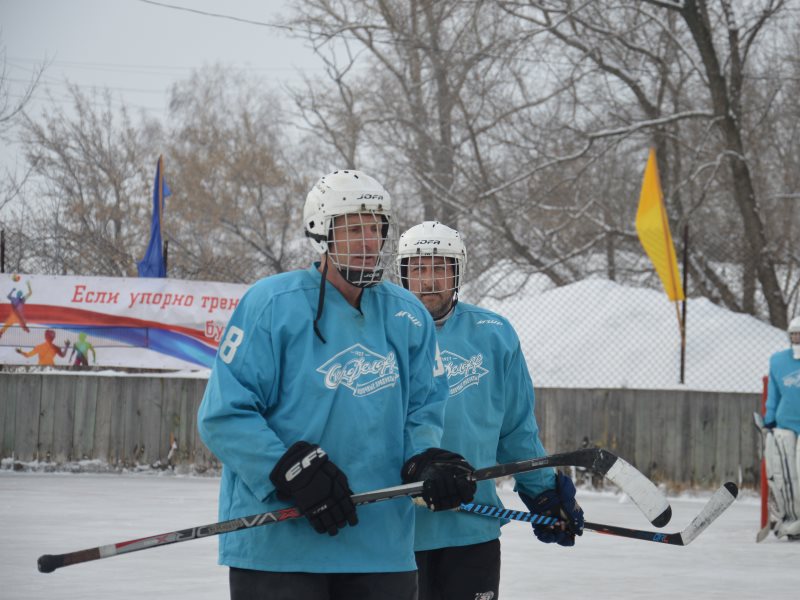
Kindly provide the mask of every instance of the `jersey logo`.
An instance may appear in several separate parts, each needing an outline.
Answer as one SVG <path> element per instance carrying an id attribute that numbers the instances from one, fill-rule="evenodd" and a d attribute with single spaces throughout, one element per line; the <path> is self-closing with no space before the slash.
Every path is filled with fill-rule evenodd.
<path id="1" fill-rule="evenodd" d="M 465 358 L 449 351 L 445 351 L 441 353 L 442 359 L 448 379 L 448 383 L 451 397 L 460 393 L 469 386 L 478 385 L 481 378 L 488 373 L 488 370 L 482 367 L 483 357 L 480 353 L 469 358 Z"/>
<path id="2" fill-rule="evenodd" d="M 494 325 L 502 325 L 501 321 L 499 321 L 495 319 L 484 319 L 476 322 L 477 325 L 487 324 Z"/>
<path id="3" fill-rule="evenodd" d="M 395 354 L 390 351 L 385 357 L 369 350 L 360 344 L 356 344 L 337 354 L 315 370 L 324 375 L 324 383 L 327 388 L 334 390 L 342 385 L 350 389 L 355 397 L 363 397 L 393 386 L 399 378 L 399 371 Z"/>
<path id="4" fill-rule="evenodd" d="M 782 380 L 783 384 L 787 387 L 800 387 L 800 370 L 799 370 L 785 376 Z"/>
<path id="5" fill-rule="evenodd" d="M 394 315 L 396 317 L 407 317 L 414 325 L 418 327 L 422 327 L 422 322 L 409 312 L 401 310 Z"/>

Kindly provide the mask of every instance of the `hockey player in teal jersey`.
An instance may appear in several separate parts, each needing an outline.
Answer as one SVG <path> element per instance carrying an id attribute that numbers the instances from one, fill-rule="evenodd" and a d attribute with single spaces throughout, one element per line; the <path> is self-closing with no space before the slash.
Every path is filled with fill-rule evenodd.
<path id="1" fill-rule="evenodd" d="M 770 492 L 775 501 L 775 514 L 771 518 L 774 522 L 773 530 L 776 536 L 796 541 L 800 539 L 800 445 L 796 442 L 800 431 L 800 317 L 795 317 L 790 323 L 788 329 L 790 348 L 773 354 L 769 362 L 768 392 L 764 420 L 764 451 Z"/>
<path id="2" fill-rule="evenodd" d="M 396 263 L 401 284 L 420 298 L 435 321 L 439 348 L 447 376 L 450 392 L 446 407 L 443 446 L 460 453 L 478 468 L 545 455 L 534 414 L 534 390 L 515 330 L 506 319 L 491 311 L 458 301 L 458 289 L 464 277 L 467 260 L 466 248 L 458 232 L 437 222 L 429 221 L 411 228 L 400 237 Z M 500 521 L 457 512 L 433 513 L 421 507 L 417 514 L 415 546 L 419 573 L 420 600 L 468 598 L 497 598 L 499 591 L 500 557 Z M 532 512 L 559 515 L 571 524 L 568 529 L 537 526 L 533 530 L 540 540 L 571 547 L 582 532 L 584 514 L 575 500 L 575 487 L 568 477 L 549 469 L 516 475 L 516 490 Z M 493 480 L 478 483 L 475 503 L 501 506 Z"/>
<path id="3" fill-rule="evenodd" d="M 355 507 L 349 495 L 412 481 L 425 481 L 424 502 L 442 511 L 472 498 L 476 485 L 465 477 L 473 468 L 459 455 L 440 449 L 447 385 L 440 366 L 432 318 L 410 292 L 381 280 L 393 224 L 389 194 L 376 180 L 359 171 L 338 171 L 321 178 L 308 195 L 304 210 L 304 230 L 322 259 L 308 269 L 276 275 L 257 282 L 241 299 L 225 330 L 198 416 L 199 431 L 205 444 L 223 462 L 219 518 L 225 520 L 297 505 L 307 518 L 222 535 L 218 562 L 229 567 L 231 597 L 235 600 L 271 598 L 386 598 L 411 599 L 416 597 L 416 568 L 413 549 L 414 507 L 408 498 Z"/>

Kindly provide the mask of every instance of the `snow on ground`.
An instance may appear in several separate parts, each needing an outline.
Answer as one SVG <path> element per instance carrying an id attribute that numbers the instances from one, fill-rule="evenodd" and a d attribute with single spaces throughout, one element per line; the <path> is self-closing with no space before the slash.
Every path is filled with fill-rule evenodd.
<path id="1" fill-rule="evenodd" d="M 0 470 L 0 582 L 0 597 L 12 600 L 95 600 L 111 598 L 169 598 L 173 600 L 206 600 L 227 598 L 227 569 L 216 564 L 216 538 L 205 538 L 68 567 L 42 575 L 35 568 L 38 555 L 68 552 L 215 522 L 219 479 L 145 474 L 114 475 L 17 473 Z M 800 579 L 800 543 L 780 542 L 772 536 L 760 545 L 754 542 L 760 514 L 759 501 L 752 493 L 741 498 L 687 548 L 600 535 L 588 530 L 573 549 L 541 544 L 533 537 L 528 524 L 511 523 L 504 527 L 501 596 L 504 600 L 563 597 L 622 600 L 644 598 L 742 599 L 768 597 L 772 600 L 796 598 Z M 652 530 L 648 522 L 623 495 L 579 489 L 579 498 L 590 521 Z M 674 518 L 663 530 L 671 533 L 683 529 L 711 494 L 671 498 Z M 504 488 L 500 493 L 507 506 L 523 507 L 513 493 Z M 486 518 L 465 514 L 462 518 Z"/>
<path id="2" fill-rule="evenodd" d="M 688 300 L 685 384 L 679 384 L 680 360 L 680 338 L 675 307 L 661 290 L 627 287 L 608 280 L 590 279 L 542 292 L 539 280 L 532 280 L 523 291 L 502 300 L 484 298 L 480 304 L 509 318 L 518 332 L 532 377 L 538 387 L 669 389 L 686 389 L 725 392 L 761 392 L 761 377 L 767 373 L 770 354 L 789 347 L 786 333 L 751 316 L 726 310 L 701 297 Z"/>

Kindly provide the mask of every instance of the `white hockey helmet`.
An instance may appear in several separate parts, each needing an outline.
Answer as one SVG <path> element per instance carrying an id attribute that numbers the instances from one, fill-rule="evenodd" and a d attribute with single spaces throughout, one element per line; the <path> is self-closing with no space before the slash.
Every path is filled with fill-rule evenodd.
<path id="1" fill-rule="evenodd" d="M 455 274 L 453 292 L 457 293 L 466 272 L 467 258 L 466 248 L 459 232 L 437 221 L 426 221 L 409 229 L 400 236 L 395 262 L 397 275 L 403 287 L 409 289 L 406 268 L 411 257 L 430 256 L 440 256 L 451 258 L 455 267 Z"/>
<path id="2" fill-rule="evenodd" d="M 336 254 L 330 253 L 331 260 L 348 282 L 359 287 L 367 287 L 377 284 L 381 279 L 385 267 L 384 262 L 388 259 L 386 250 L 391 250 L 392 244 L 385 244 L 394 228 L 391 213 L 391 199 L 384 187 L 373 178 L 358 170 L 337 170 L 320 178 L 313 187 L 307 196 L 303 215 L 305 234 L 317 253 L 329 253 L 332 249 L 334 220 L 340 216 L 376 215 L 380 217 L 383 223 L 381 231 L 382 239 L 372 268 L 358 269 L 351 267 L 347 259 L 347 252 L 340 249 Z"/>
<path id="3" fill-rule="evenodd" d="M 791 320 L 787 329 L 791 346 L 793 350 L 794 358 L 800 359 L 800 315 Z"/>

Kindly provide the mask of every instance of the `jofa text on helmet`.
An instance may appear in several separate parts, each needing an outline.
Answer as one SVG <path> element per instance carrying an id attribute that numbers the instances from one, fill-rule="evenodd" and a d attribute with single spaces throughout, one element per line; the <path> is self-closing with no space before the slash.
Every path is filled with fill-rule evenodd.
<path id="1" fill-rule="evenodd" d="M 364 193 L 355 200 L 383 200 L 383 196 L 378 194 L 372 194 Z"/>

